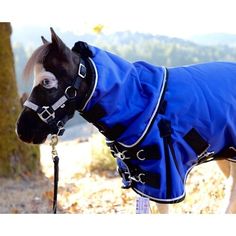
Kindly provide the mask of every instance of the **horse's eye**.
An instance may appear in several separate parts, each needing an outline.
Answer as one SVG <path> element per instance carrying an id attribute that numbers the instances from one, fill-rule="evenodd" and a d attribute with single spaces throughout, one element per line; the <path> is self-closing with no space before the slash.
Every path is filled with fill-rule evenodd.
<path id="1" fill-rule="evenodd" d="M 50 80 L 48 79 L 43 79 L 45 80 L 41 80 L 43 81 L 41 82 L 43 86 L 48 87 L 50 84 Z"/>
<path id="2" fill-rule="evenodd" d="M 58 87 L 58 82 L 56 78 L 54 77 L 44 77 L 41 81 L 40 83 L 43 87 L 47 89 L 56 88 Z"/>

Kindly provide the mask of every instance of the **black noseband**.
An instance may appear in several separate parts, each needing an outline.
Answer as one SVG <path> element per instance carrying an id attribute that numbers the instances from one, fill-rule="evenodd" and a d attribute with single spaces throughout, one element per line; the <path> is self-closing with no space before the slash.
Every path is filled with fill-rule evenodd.
<path id="1" fill-rule="evenodd" d="M 56 134 L 60 136 L 63 135 L 63 134 L 65 130 L 64 126 L 67 121 L 71 118 L 69 115 L 65 114 L 65 115 L 62 119 L 58 119 L 56 116 L 56 111 L 60 108 L 64 108 L 69 102 L 74 100 L 77 96 L 80 85 L 82 80 L 86 78 L 87 70 L 86 65 L 85 67 L 85 62 L 81 57 L 80 59 L 80 63 L 78 67 L 78 73 L 72 84 L 65 89 L 63 96 L 56 101 L 53 105 L 49 106 L 39 106 L 32 102 L 28 99 L 24 104 L 25 107 L 29 108 L 35 112 L 36 112 L 39 117 L 42 121 L 50 126 L 52 133 L 52 134 Z"/>

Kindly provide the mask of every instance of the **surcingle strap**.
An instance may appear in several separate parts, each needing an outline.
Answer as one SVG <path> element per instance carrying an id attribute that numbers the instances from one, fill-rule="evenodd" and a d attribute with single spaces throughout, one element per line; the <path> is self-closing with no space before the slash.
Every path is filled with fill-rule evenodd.
<path id="1" fill-rule="evenodd" d="M 173 159 L 176 169 L 177 170 L 179 175 L 183 182 L 184 182 L 184 178 L 182 175 L 181 170 L 180 170 L 178 161 L 176 157 L 175 152 L 172 141 L 171 136 L 172 132 L 171 123 L 170 121 L 165 119 L 161 119 L 158 124 L 159 131 L 161 136 L 163 140 L 164 151 L 165 153 L 166 173 L 166 190 L 167 198 L 171 198 L 172 178 L 170 174 L 171 172 L 171 158 Z"/>
<path id="2" fill-rule="evenodd" d="M 159 189 L 160 187 L 160 174 L 157 173 L 147 172 L 136 167 L 132 167 L 130 173 L 131 171 L 131 179 L 136 182 L 143 184 L 146 184 Z"/>
<path id="3" fill-rule="evenodd" d="M 131 165 L 128 161 L 120 160 L 122 159 L 117 159 L 118 169 L 118 173 L 119 173 L 123 180 L 123 184 L 122 188 L 127 188 L 131 187 L 134 183 L 138 183 L 140 184 L 152 186 L 154 188 L 160 188 L 160 174 L 158 173 L 146 172 L 148 171 L 143 170 L 136 166 Z"/>
<path id="4" fill-rule="evenodd" d="M 208 149 L 209 145 L 203 137 L 198 133 L 196 129 L 193 128 L 183 137 L 186 142 L 188 143 L 198 156 L 200 156 Z"/>
<path id="5" fill-rule="evenodd" d="M 130 162 L 133 160 L 139 160 L 139 162 L 141 162 L 146 159 L 147 155 L 146 157 L 142 156 L 141 157 L 141 152 L 140 150 L 139 156 L 140 157 L 136 159 L 135 155 L 130 156 L 130 151 L 126 149 L 122 151 L 117 149 L 117 145 L 116 145 L 112 142 L 107 141 L 107 144 L 110 148 L 113 155 L 116 159 L 118 166 L 118 171 L 123 180 L 123 187 L 121 188 L 127 188 L 132 187 L 134 183 L 152 186 L 154 188 L 160 188 L 160 174 L 158 173 L 154 173 L 150 171 L 146 171 L 145 169 L 141 169 L 137 162 L 136 166 Z"/>
<path id="6" fill-rule="evenodd" d="M 214 155 L 214 158 L 217 160 L 224 159 L 228 159 L 230 161 L 236 162 L 236 148 L 235 148 L 231 146 L 231 147 L 226 148 L 222 150 L 218 153 Z"/>
<path id="7" fill-rule="evenodd" d="M 236 148 L 232 147 L 228 147 L 221 150 L 220 152 L 216 153 L 212 152 L 208 152 L 207 150 L 210 146 L 202 136 L 198 133 L 196 129 L 193 128 L 183 137 L 187 143 L 188 143 L 198 156 L 198 162 L 199 164 L 207 162 L 213 160 L 220 160 L 227 159 L 230 161 L 236 162 Z"/>
<path id="8" fill-rule="evenodd" d="M 171 194 L 172 180 L 170 173 L 171 173 L 171 162 L 170 158 L 171 158 L 169 150 L 169 144 L 171 144 L 171 135 L 172 131 L 171 126 L 171 122 L 167 120 L 163 119 L 161 119 L 158 124 L 160 135 L 162 137 L 163 141 L 164 150 L 165 154 L 166 172 L 165 180 L 166 178 L 166 192 L 167 198 L 171 198 Z"/>

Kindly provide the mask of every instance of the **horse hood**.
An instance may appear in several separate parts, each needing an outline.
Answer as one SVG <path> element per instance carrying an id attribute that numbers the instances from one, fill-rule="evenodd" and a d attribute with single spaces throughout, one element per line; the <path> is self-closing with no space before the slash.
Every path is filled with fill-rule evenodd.
<path id="1" fill-rule="evenodd" d="M 93 90 L 90 97 L 82 110 L 82 115 L 84 115 L 99 128 L 100 132 L 104 133 L 109 139 L 117 141 L 126 146 L 133 146 L 144 134 L 150 125 L 159 106 L 161 94 L 163 93 L 165 84 L 166 71 L 164 67 L 155 67 L 144 62 L 130 63 L 115 55 L 91 46 L 93 54 L 93 58 L 91 59 L 95 68 L 96 76 Z"/>

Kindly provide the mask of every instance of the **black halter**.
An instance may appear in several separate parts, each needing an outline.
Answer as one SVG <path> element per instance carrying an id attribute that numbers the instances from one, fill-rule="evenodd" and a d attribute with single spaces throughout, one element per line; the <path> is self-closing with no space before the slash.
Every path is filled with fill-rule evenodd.
<path id="1" fill-rule="evenodd" d="M 53 105 L 49 106 L 39 106 L 32 102 L 28 99 L 25 101 L 24 106 L 27 107 L 36 112 L 40 119 L 44 122 L 49 125 L 52 131 L 52 134 L 57 134 L 58 136 L 62 136 L 65 130 L 64 126 L 67 120 L 71 118 L 69 115 L 65 115 L 62 119 L 58 119 L 56 116 L 56 111 L 61 108 L 64 108 L 67 102 L 75 100 L 77 96 L 78 91 L 82 80 L 86 78 L 87 70 L 86 66 L 85 65 L 85 61 L 81 58 L 80 57 L 80 62 L 78 68 L 78 73 L 72 84 L 65 89 L 64 94 L 64 95 L 57 100 Z"/>

